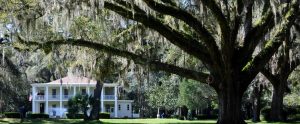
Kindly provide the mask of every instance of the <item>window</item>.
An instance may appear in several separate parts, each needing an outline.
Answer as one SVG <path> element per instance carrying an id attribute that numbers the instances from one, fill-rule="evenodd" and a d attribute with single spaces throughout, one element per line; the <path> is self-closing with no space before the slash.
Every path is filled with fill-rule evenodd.
<path id="1" fill-rule="evenodd" d="M 114 107 L 109 108 L 111 109 L 110 112 L 113 113 L 114 113 Z"/>
<path id="2" fill-rule="evenodd" d="M 56 89 L 52 89 L 52 98 L 56 98 Z"/>
<path id="3" fill-rule="evenodd" d="M 53 103 L 52 108 L 56 108 L 56 104 L 54 104 Z"/>
<path id="4" fill-rule="evenodd" d="M 68 89 L 64 89 L 64 98 L 68 98 Z"/>
<path id="5" fill-rule="evenodd" d="M 127 110 L 130 110 L 130 107 L 128 103 L 127 108 Z"/>
<path id="6" fill-rule="evenodd" d="M 121 105 L 119 103 L 118 108 L 118 110 L 121 110 Z"/>
<path id="7" fill-rule="evenodd" d="M 82 89 L 82 95 L 86 95 L 86 89 Z"/>
<path id="8" fill-rule="evenodd" d="M 64 89 L 64 95 L 68 95 L 68 89 Z"/>

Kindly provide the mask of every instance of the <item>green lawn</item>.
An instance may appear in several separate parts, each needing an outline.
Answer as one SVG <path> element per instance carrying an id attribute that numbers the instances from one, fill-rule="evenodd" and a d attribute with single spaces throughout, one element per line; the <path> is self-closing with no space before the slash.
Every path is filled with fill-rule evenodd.
<path id="1" fill-rule="evenodd" d="M 79 119 L 34 119 L 30 120 L 26 120 L 22 123 L 25 124 L 97 124 L 103 122 L 101 123 L 108 124 L 128 124 L 133 123 L 137 124 L 150 123 L 154 123 L 159 124 L 157 123 L 170 124 L 175 124 L 194 123 L 207 124 L 211 124 L 216 123 L 216 120 L 198 120 L 192 121 L 186 120 L 168 119 L 101 119 L 101 121 L 96 121 L 84 122 L 83 120 Z M 0 124 L 18 124 L 20 121 L 20 119 L 13 119 L 3 118 L 5 119 L 0 119 Z M 261 123 L 256 123 L 259 124 L 264 124 L 267 122 L 263 122 Z M 286 123 L 276 123 L 279 124 L 288 124 Z M 251 121 L 246 121 L 249 123 L 251 123 Z"/>

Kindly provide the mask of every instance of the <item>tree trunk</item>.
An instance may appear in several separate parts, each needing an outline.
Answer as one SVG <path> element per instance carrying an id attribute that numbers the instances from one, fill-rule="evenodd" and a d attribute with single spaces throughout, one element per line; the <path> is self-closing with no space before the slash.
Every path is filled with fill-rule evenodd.
<path id="1" fill-rule="evenodd" d="M 95 100 L 92 105 L 92 108 L 90 116 L 90 120 L 99 120 L 100 104 L 101 101 L 100 100 L 101 93 L 103 84 L 99 81 L 97 79 L 96 87 L 94 91 L 94 100 Z"/>
<path id="2" fill-rule="evenodd" d="M 260 86 L 254 86 L 253 92 L 252 96 L 253 94 L 252 102 L 253 112 L 253 116 L 252 121 L 254 122 L 258 122 L 262 121 L 260 119 L 261 103 L 261 97 L 263 89 L 262 85 L 258 85 Z"/>
<path id="3" fill-rule="evenodd" d="M 284 83 L 282 82 L 279 83 L 279 85 L 274 85 L 273 83 L 273 94 L 272 98 L 271 111 L 270 115 L 271 121 L 285 121 L 285 117 L 283 115 L 283 99 L 286 86 L 286 80 Z"/>
<path id="4" fill-rule="evenodd" d="M 241 105 L 242 97 L 243 92 L 241 92 L 239 91 L 239 87 L 235 86 L 237 85 L 232 83 L 231 84 L 227 84 L 226 83 L 227 87 L 223 87 L 222 90 L 218 91 L 219 109 L 219 111 L 218 124 L 245 124 L 245 123 L 241 109 Z"/>
<path id="5" fill-rule="evenodd" d="M 158 106 L 157 113 L 157 118 L 160 118 L 160 108 Z"/>

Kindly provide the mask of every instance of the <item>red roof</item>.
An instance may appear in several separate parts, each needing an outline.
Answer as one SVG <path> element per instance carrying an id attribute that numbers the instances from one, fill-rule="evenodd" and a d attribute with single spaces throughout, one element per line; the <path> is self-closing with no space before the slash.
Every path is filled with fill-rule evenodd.
<path id="1" fill-rule="evenodd" d="M 51 82 L 48 83 L 53 84 L 60 84 L 62 81 L 62 84 L 81 84 L 92 83 L 96 83 L 96 81 L 86 77 L 72 76 L 68 76 Z"/>

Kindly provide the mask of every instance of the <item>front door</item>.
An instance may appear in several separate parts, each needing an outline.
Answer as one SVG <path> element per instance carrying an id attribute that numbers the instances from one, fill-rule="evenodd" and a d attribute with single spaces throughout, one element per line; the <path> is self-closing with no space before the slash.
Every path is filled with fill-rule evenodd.
<path id="1" fill-rule="evenodd" d="M 45 107 L 45 103 L 40 103 L 40 113 L 44 113 Z"/>

